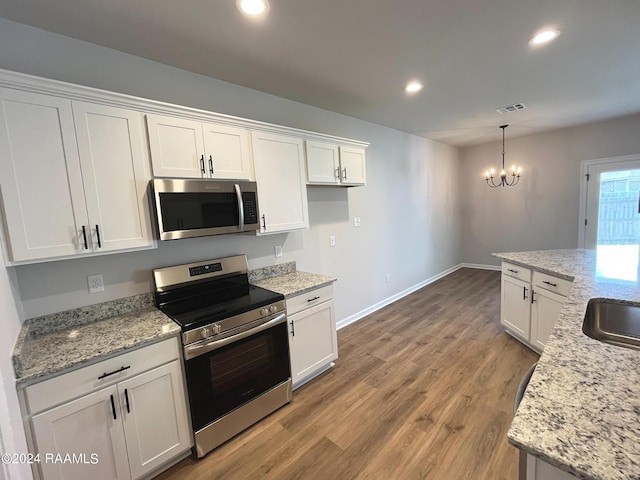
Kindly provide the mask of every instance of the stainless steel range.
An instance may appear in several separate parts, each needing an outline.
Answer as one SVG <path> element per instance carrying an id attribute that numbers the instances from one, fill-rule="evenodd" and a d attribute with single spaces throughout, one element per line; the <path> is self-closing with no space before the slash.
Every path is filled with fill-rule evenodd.
<path id="1" fill-rule="evenodd" d="M 202 456 L 291 400 L 292 396 L 291 377 L 284 296 L 249 284 L 247 258 L 242 255 L 153 270 L 156 306 L 181 326 L 187 384 L 197 457 Z"/>

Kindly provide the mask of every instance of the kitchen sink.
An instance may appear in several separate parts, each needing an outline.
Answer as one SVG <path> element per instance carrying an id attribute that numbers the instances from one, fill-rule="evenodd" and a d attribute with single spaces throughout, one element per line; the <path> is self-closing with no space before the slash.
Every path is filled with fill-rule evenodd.
<path id="1" fill-rule="evenodd" d="M 582 331 L 591 338 L 619 346 L 640 350 L 640 306 L 606 299 L 592 299 L 588 303 L 583 324 Z"/>

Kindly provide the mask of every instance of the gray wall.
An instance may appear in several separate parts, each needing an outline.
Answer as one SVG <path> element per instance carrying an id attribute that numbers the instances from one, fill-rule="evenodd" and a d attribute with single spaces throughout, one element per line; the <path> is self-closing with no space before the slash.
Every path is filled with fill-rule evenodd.
<path id="1" fill-rule="evenodd" d="M 515 163 L 523 168 L 520 184 L 514 187 L 490 189 L 484 180 L 484 172 L 493 165 L 497 170 L 501 163 L 501 141 L 462 149 L 461 155 L 462 229 L 463 233 L 462 250 L 463 262 L 486 265 L 499 265 L 498 260 L 491 256 L 491 252 L 570 248 L 577 248 L 578 242 L 580 187 L 580 167 L 583 160 L 640 154 L 640 114 L 625 117 L 516 138 L 509 138 L 510 128 L 506 130 L 505 151 L 506 168 Z"/>

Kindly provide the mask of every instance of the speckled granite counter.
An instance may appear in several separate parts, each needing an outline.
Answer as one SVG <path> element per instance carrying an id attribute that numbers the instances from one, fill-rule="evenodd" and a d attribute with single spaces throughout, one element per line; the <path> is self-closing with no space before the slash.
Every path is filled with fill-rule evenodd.
<path id="1" fill-rule="evenodd" d="M 153 298 L 151 294 L 145 294 L 27 320 L 23 326 L 13 351 L 13 361 L 16 380 L 19 387 L 98 361 L 128 349 L 150 344 L 172 336 L 178 336 L 180 327 L 153 306 Z"/>
<path id="2" fill-rule="evenodd" d="M 288 263 L 270 267 L 254 270 L 250 274 L 250 280 L 252 284 L 282 294 L 287 298 L 302 294 L 314 289 L 329 285 L 336 281 L 336 278 L 308 272 L 297 271 L 295 262 L 288 262 Z"/>
<path id="3" fill-rule="evenodd" d="M 618 280 L 601 275 L 596 252 L 588 250 L 555 250 L 493 254 L 500 259 L 547 273 L 575 280 L 553 332 L 546 346 L 508 433 L 509 441 L 520 448 L 580 478 L 603 480 L 623 480 L 640 479 L 640 351 L 610 345 L 591 339 L 581 332 L 587 301 L 592 298 L 618 299 L 640 304 L 640 281 Z"/>

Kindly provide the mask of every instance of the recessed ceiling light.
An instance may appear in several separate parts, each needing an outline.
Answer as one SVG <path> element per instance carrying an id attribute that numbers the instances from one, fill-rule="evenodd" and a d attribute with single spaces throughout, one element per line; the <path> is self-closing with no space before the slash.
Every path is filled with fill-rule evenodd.
<path id="1" fill-rule="evenodd" d="M 267 0 L 237 0 L 236 3 L 237 8 L 243 13 L 248 15 L 255 16 L 260 15 L 266 12 L 269 8 L 269 4 Z"/>
<path id="2" fill-rule="evenodd" d="M 559 30 L 546 30 L 540 32 L 530 39 L 529 44 L 532 45 L 538 45 L 543 44 L 549 42 L 553 40 L 559 36 L 560 32 Z"/>
<path id="3" fill-rule="evenodd" d="M 415 93 L 423 89 L 424 85 L 420 82 L 416 81 L 413 81 L 406 84 L 405 88 L 405 92 L 410 93 Z"/>

